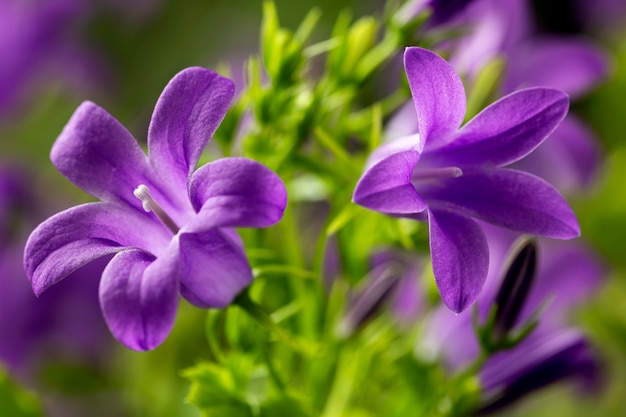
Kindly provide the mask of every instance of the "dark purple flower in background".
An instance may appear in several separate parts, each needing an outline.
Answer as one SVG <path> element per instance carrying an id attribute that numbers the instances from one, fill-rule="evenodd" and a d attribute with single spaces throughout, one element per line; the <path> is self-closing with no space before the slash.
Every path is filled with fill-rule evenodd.
<path id="1" fill-rule="evenodd" d="M 434 25 L 442 24 L 450 20 L 465 9 L 467 6 L 475 0 L 430 0 L 429 6 L 431 7 L 433 12 L 430 23 Z"/>
<path id="2" fill-rule="evenodd" d="M 518 91 L 494 103 L 459 129 L 465 115 L 465 94 L 460 78 L 447 62 L 432 52 L 419 48 L 408 48 L 405 53 L 405 66 L 417 115 L 418 135 L 398 139 L 379 148 L 370 159 L 370 165 L 357 184 L 353 197 L 354 203 L 389 215 L 413 218 L 429 222 L 431 255 L 435 278 L 444 303 L 454 312 L 461 312 L 476 300 L 488 275 L 489 253 L 485 236 L 473 217 L 518 232 L 563 239 L 575 238 L 580 232 L 575 216 L 559 193 L 546 182 L 532 175 L 503 167 L 524 157 L 540 144 L 556 127 L 566 114 L 568 107 L 568 97 L 557 89 L 535 88 Z"/>
<path id="3" fill-rule="evenodd" d="M 585 0 L 572 0 L 575 15 L 584 28 L 596 32 L 606 32 L 613 31 L 620 32 L 626 19 L 626 2 L 623 0 L 596 0 L 592 2 Z"/>
<path id="4" fill-rule="evenodd" d="M 175 320 L 179 293 L 191 303 L 202 308 L 224 308 L 252 281 L 252 274 L 240 238 L 232 227 L 264 227 L 272 225 L 280 219 L 286 204 L 286 191 L 279 177 L 261 164 L 244 158 L 224 158 L 195 169 L 204 148 L 227 112 L 234 90 L 233 82 L 206 69 L 194 67 L 182 71 L 171 80 L 158 100 L 148 131 L 148 157 L 128 131 L 106 111 L 90 102 L 83 103 L 76 111 L 53 146 L 51 159 L 56 168 L 76 185 L 102 201 L 71 208 L 48 219 L 32 233 L 25 248 L 24 266 L 37 296 L 78 268 L 100 257 L 115 254 L 102 273 L 100 288 L 100 303 L 106 321 L 115 338 L 133 350 L 153 349 L 166 338 Z"/>
<path id="5" fill-rule="evenodd" d="M 584 383 L 594 382 L 598 369 L 598 361 L 582 332 L 568 324 L 571 311 L 578 305 L 590 297 L 603 281 L 604 268 L 592 253 L 579 242 L 563 242 L 540 240 L 537 277 L 516 324 L 525 323 L 538 308 L 547 302 L 547 309 L 541 314 L 538 327 L 514 349 L 497 353 L 488 360 L 480 371 L 480 378 L 484 395 L 484 412 L 491 411 L 503 406 L 531 391 L 557 381 L 575 377 Z M 427 331 L 422 340 L 424 349 L 442 357 L 449 370 L 453 371 L 461 369 L 478 356 L 480 348 L 473 328 L 470 312 L 457 315 L 442 307 L 433 312 Z M 477 302 L 480 319 L 484 322 L 496 297 L 506 253 L 514 237 L 513 233 L 484 225 L 492 253 L 489 276 L 484 289 Z"/>
<path id="6" fill-rule="evenodd" d="M 431 10 L 431 15 L 428 21 L 428 26 L 432 27 L 441 25 L 447 23 L 460 13 L 470 4 L 476 0 L 414 0 L 406 3 L 401 10 L 399 14 L 403 20 L 408 20 L 408 18 L 414 18 L 420 13 L 426 10 Z"/>

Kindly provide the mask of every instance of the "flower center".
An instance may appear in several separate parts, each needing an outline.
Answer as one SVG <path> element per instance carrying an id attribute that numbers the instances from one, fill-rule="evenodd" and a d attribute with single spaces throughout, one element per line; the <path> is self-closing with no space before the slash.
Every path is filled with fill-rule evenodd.
<path id="1" fill-rule="evenodd" d="M 445 167 L 443 168 L 431 168 L 415 170 L 412 174 L 411 179 L 415 181 L 416 180 L 432 180 L 448 178 L 457 178 L 463 175 L 462 169 L 457 167 Z"/>
<path id="2" fill-rule="evenodd" d="M 153 212 L 159 219 L 173 234 L 177 234 L 179 230 L 178 226 L 158 203 L 153 198 L 150 194 L 149 188 L 145 184 L 140 184 L 133 192 L 134 196 L 142 202 L 143 209 L 147 212 Z"/>

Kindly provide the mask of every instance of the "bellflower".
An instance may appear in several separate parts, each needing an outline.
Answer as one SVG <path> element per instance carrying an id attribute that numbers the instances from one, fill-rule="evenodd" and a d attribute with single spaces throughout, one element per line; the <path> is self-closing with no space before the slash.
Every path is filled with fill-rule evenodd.
<path id="1" fill-rule="evenodd" d="M 460 79 L 451 66 L 436 54 L 424 49 L 413 47 L 406 50 L 404 57 L 406 71 L 417 115 L 418 134 L 396 140 L 382 146 L 371 156 L 369 166 L 358 182 L 352 199 L 355 203 L 385 214 L 428 221 L 430 233 L 430 248 L 435 279 L 444 303 L 453 311 L 460 312 L 473 303 L 481 290 L 487 275 L 489 260 L 487 241 L 475 218 L 519 232 L 561 239 L 575 238 L 580 232 L 575 216 L 561 195 L 546 182 L 530 174 L 504 167 L 527 155 L 551 133 L 565 116 L 568 108 L 568 97 L 560 91 L 547 88 L 532 88 L 515 92 L 492 104 L 459 129 L 465 115 L 465 93 Z"/>
<path id="2" fill-rule="evenodd" d="M 267 227 L 280 220 L 286 204 L 286 191 L 279 177 L 261 164 L 244 158 L 224 158 L 195 169 L 204 148 L 227 112 L 234 90 L 232 82 L 207 69 L 195 67 L 183 70 L 170 81 L 157 102 L 148 131 L 148 157 L 125 127 L 104 110 L 89 101 L 80 105 L 53 146 L 50 157 L 56 168 L 73 183 L 101 201 L 72 207 L 48 219 L 33 231 L 25 247 L 24 265 L 36 296 L 81 266 L 106 255 L 115 254 L 102 273 L 99 292 L 102 312 L 113 335 L 130 349 L 147 350 L 156 347 L 166 338 L 174 323 L 179 293 L 192 304 L 202 308 L 222 308 L 228 305 L 240 291 L 250 284 L 252 275 L 241 240 L 232 227 Z"/>

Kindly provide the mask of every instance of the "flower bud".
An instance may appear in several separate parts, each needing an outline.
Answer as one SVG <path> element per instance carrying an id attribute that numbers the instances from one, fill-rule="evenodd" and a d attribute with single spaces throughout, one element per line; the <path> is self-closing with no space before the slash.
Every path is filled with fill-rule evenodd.
<path id="1" fill-rule="evenodd" d="M 493 327 L 492 340 L 504 340 L 515 324 L 521 312 L 529 293 L 536 274 L 537 258 L 537 243 L 535 239 L 531 238 L 522 238 L 511 253 L 508 262 L 505 263 L 504 276 L 499 290 L 494 302 L 495 314 Z"/>

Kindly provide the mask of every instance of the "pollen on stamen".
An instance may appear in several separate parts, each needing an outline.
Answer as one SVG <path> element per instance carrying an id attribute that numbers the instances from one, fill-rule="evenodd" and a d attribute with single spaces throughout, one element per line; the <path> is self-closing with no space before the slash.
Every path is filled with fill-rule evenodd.
<path id="1" fill-rule="evenodd" d="M 143 209 L 147 212 L 151 212 L 152 210 L 151 204 L 152 200 L 149 189 L 145 184 L 141 184 L 133 191 L 133 195 L 141 201 Z"/>

